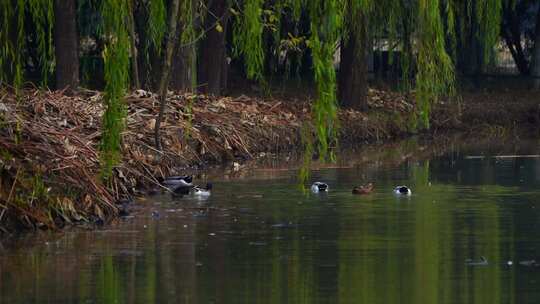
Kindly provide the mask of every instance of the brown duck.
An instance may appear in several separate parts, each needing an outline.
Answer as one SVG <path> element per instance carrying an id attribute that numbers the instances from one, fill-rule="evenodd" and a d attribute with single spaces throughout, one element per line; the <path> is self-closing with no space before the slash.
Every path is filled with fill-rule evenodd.
<path id="1" fill-rule="evenodd" d="M 368 194 L 372 192 L 374 188 L 373 184 L 371 183 L 367 183 L 369 184 L 354 187 L 352 191 L 353 194 L 362 195 Z"/>

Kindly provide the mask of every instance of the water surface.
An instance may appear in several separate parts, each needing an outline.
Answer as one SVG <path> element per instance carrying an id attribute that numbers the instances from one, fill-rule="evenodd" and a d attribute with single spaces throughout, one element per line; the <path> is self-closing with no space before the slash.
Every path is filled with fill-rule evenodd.
<path id="1" fill-rule="evenodd" d="M 166 195 L 142 200 L 134 216 L 97 231 L 68 230 L 63 234 L 28 236 L 6 242 L 0 248 L 0 303 L 412 303 L 540 303 L 540 267 L 520 266 L 519 261 L 540 260 L 540 158 L 494 158 L 485 151 L 454 150 L 426 160 L 406 160 L 398 164 L 375 162 L 316 170 L 312 179 L 330 183 L 330 193 L 321 195 L 305 194 L 296 187 L 296 170 L 278 170 L 250 169 L 249 178 L 214 178 L 215 193 L 207 200 L 173 199 Z M 375 184 L 375 193 L 365 196 L 351 195 L 352 186 L 369 181 Z M 411 198 L 396 198 L 391 190 L 397 184 L 409 185 L 413 191 Z M 466 259 L 478 260 L 482 255 L 489 261 L 487 266 L 467 266 Z"/>

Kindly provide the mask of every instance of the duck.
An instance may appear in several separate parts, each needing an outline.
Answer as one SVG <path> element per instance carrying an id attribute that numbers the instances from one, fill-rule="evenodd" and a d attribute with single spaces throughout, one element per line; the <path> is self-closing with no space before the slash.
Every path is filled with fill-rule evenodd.
<path id="1" fill-rule="evenodd" d="M 211 192 L 210 192 L 213 187 L 213 186 L 211 183 L 207 183 L 206 187 L 204 188 L 203 188 L 199 186 L 194 186 L 191 191 L 191 192 L 194 196 L 205 197 L 210 196 Z"/>
<path id="2" fill-rule="evenodd" d="M 369 184 L 354 187 L 352 191 L 353 194 L 364 195 L 364 194 L 368 194 L 372 192 L 374 187 L 372 183 L 367 183 Z"/>
<path id="3" fill-rule="evenodd" d="M 192 176 L 171 176 L 164 178 L 158 177 L 158 181 L 160 182 L 162 186 L 173 192 L 174 194 L 185 195 L 189 194 L 190 190 L 195 186 L 192 184 L 193 178 Z"/>
<path id="4" fill-rule="evenodd" d="M 412 192 L 407 186 L 396 186 L 394 189 L 394 193 L 397 195 L 409 196 L 413 193 Z"/>
<path id="5" fill-rule="evenodd" d="M 158 181 L 163 185 L 167 187 L 182 186 L 193 186 L 192 182 L 193 180 L 193 176 L 189 175 L 185 175 L 187 176 L 172 176 L 164 178 L 158 178 Z"/>
<path id="6" fill-rule="evenodd" d="M 315 181 L 311 187 L 311 191 L 315 193 L 322 192 L 328 192 L 329 189 L 328 184 L 327 184 L 323 182 L 319 182 L 317 181 L 316 183 Z"/>

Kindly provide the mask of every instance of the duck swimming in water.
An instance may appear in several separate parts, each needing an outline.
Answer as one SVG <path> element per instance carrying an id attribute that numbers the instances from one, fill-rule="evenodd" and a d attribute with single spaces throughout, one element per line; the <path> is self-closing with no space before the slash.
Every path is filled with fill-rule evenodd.
<path id="1" fill-rule="evenodd" d="M 315 193 L 322 192 L 327 192 L 329 189 L 328 184 L 321 182 L 315 182 L 311 187 L 311 191 Z"/>
<path id="2" fill-rule="evenodd" d="M 195 186 L 192 184 L 193 178 L 192 176 L 172 176 L 164 178 L 159 177 L 157 178 L 161 185 L 176 194 L 185 195 L 189 194 L 190 190 Z"/>
<path id="3" fill-rule="evenodd" d="M 205 197 L 210 196 L 211 192 L 210 191 L 213 187 L 211 183 L 207 183 L 206 188 L 201 188 L 203 187 L 196 186 L 192 188 L 191 192 L 194 196 Z"/>
<path id="4" fill-rule="evenodd" d="M 374 187 L 372 183 L 367 183 L 369 184 L 354 187 L 352 191 L 353 194 L 363 195 L 368 194 L 372 192 Z"/>
<path id="5" fill-rule="evenodd" d="M 163 186 L 167 187 L 184 186 L 189 187 L 193 186 L 192 182 L 193 180 L 193 176 L 187 175 L 185 176 L 172 176 L 164 178 L 158 178 L 158 180 Z"/>
<path id="6" fill-rule="evenodd" d="M 396 195 L 400 195 L 409 196 L 413 193 L 412 192 L 407 186 L 397 186 L 396 188 L 395 186 L 394 192 Z"/>

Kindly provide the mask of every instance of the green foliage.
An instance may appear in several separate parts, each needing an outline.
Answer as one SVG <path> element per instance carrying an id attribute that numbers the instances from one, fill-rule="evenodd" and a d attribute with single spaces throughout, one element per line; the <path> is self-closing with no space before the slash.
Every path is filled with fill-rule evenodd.
<path id="1" fill-rule="evenodd" d="M 480 40 L 484 55 L 484 64 L 494 57 L 494 48 L 500 37 L 500 29 L 502 18 L 502 0 L 476 0 L 476 17 L 479 24 L 477 36 Z"/>
<path id="2" fill-rule="evenodd" d="M 12 83 L 16 90 L 22 86 L 24 79 L 24 53 L 26 50 L 26 38 L 25 25 L 27 12 L 32 19 L 36 34 L 37 44 L 37 48 L 41 69 L 41 82 L 45 87 L 47 84 L 48 76 L 53 72 L 54 66 L 54 59 L 53 36 L 52 32 L 54 24 L 54 9 L 52 0 L 7 0 L 0 3 L 0 25 L 2 29 L 0 33 L 0 83 Z"/>
<path id="3" fill-rule="evenodd" d="M 23 73 L 22 50 L 24 49 L 25 43 L 24 21 L 25 19 L 25 0 L 17 0 L 17 45 L 14 51 L 15 55 L 15 71 L 13 83 L 16 89 L 21 87 L 23 83 Z"/>
<path id="4" fill-rule="evenodd" d="M 302 126 L 301 133 L 301 138 L 304 149 L 302 166 L 301 166 L 299 174 L 299 180 L 300 180 L 299 184 L 304 191 L 306 187 L 304 187 L 310 176 L 311 164 L 314 151 L 313 140 L 314 140 L 313 135 L 313 127 L 310 122 L 305 122 Z"/>
<path id="5" fill-rule="evenodd" d="M 77 0 L 77 23 L 79 35 L 82 37 L 87 36 L 100 37 L 103 33 L 103 19 L 101 13 L 102 0 Z"/>
<path id="6" fill-rule="evenodd" d="M 440 13 L 439 0 L 418 0 L 418 47 L 417 64 L 416 87 L 416 97 L 419 109 L 420 128 L 429 129 L 429 117 L 431 102 L 443 95 L 448 94 L 453 94 L 455 89 L 454 84 L 454 68 L 450 57 L 446 51 L 444 41 L 444 31 Z"/>
<path id="7" fill-rule="evenodd" d="M 13 71 L 13 64 L 15 56 L 15 52 L 13 44 L 10 38 L 10 34 L 13 30 L 11 27 L 11 21 L 14 14 L 14 10 L 11 4 L 11 1 L 0 1 L 0 25 L 2 29 L 0 32 L 0 85 L 4 84 L 9 82 L 9 71 Z"/>
<path id="8" fill-rule="evenodd" d="M 147 36 L 150 40 L 152 45 L 159 55 L 161 53 L 163 40 L 165 36 L 167 29 L 167 17 L 166 6 L 164 0 L 154 0 L 148 1 L 149 5 L 148 10 L 149 14 L 147 26 Z M 191 2 L 189 1 L 183 1 L 186 2 Z"/>
<path id="9" fill-rule="evenodd" d="M 43 86 L 47 86 L 48 77 L 54 70 L 54 54 L 53 37 L 54 15 L 54 9 L 53 0 L 28 0 L 29 10 L 36 28 L 38 43 L 38 48 L 41 70 L 41 81 Z"/>
<path id="10" fill-rule="evenodd" d="M 191 95 L 186 98 L 186 104 L 184 108 L 183 115 L 186 119 L 186 126 L 184 129 L 184 133 L 183 140 L 188 140 L 191 136 L 192 123 L 194 115 L 193 111 L 193 107 L 194 101 L 198 100 L 198 95 Z"/>
<path id="11" fill-rule="evenodd" d="M 181 0 L 180 15 L 181 27 L 179 30 L 181 34 L 181 38 L 180 40 L 182 44 L 186 44 L 193 43 L 196 39 L 196 34 L 197 36 L 196 30 L 194 24 L 194 12 L 195 8 L 193 6 L 192 0 Z"/>
<path id="12" fill-rule="evenodd" d="M 444 10 L 446 17 L 446 37 L 449 43 L 448 48 L 450 55 L 454 62 L 455 62 L 457 56 L 456 51 L 457 41 L 455 29 L 456 27 L 454 1 L 450 0 L 446 2 Z"/>
<path id="13" fill-rule="evenodd" d="M 49 202 L 49 197 L 48 193 L 49 191 L 44 182 L 42 177 L 39 173 L 32 176 L 32 186 L 31 201 L 35 200 L 39 202 Z"/>
<path id="14" fill-rule="evenodd" d="M 264 28 L 262 20 L 263 8 L 264 0 L 245 0 L 243 14 L 239 14 L 237 21 L 234 28 L 234 54 L 237 56 L 242 55 L 245 61 L 247 76 L 251 79 L 262 80 L 263 76 L 264 53 L 263 46 L 263 28 Z"/>
<path id="15" fill-rule="evenodd" d="M 431 103 L 442 95 L 454 94 L 454 67 L 459 35 L 464 43 L 464 37 L 472 33 L 480 42 L 487 61 L 499 37 L 503 1 L 514 6 L 515 0 L 417 0 L 413 1 L 389 0 L 242 0 L 231 11 L 235 18 L 231 47 L 235 55 L 244 58 L 247 77 L 263 82 L 266 54 L 271 54 L 267 62 L 271 65 L 282 56 L 296 59 L 298 67 L 305 49 L 309 47 L 311 58 L 317 95 L 313 106 L 312 123 L 317 139 L 312 141 L 310 155 L 316 142 L 317 152 L 322 159 L 334 159 L 331 150 L 337 143 L 338 126 L 334 59 L 336 47 L 341 40 L 347 39 L 352 29 L 367 25 L 369 37 L 383 43 L 385 49 L 401 51 L 402 87 L 408 89 L 414 84 L 419 108 L 418 119 L 421 128 L 428 128 Z M 79 29 L 82 35 L 90 36 L 97 41 L 106 40 L 104 54 L 105 101 L 107 108 L 103 118 L 102 159 L 105 172 L 109 172 L 119 159 L 120 137 L 125 113 L 121 100 L 128 84 L 129 50 L 129 38 L 126 26 L 130 7 L 126 0 L 79 0 Z M 22 86 L 27 55 L 32 53 L 28 49 L 26 28 L 31 24 L 35 30 L 42 84 L 47 85 L 48 78 L 54 69 L 52 30 L 54 18 L 53 0 L 0 0 L 0 83 L 13 83 L 17 89 Z M 167 27 L 167 2 L 163 0 L 139 1 L 147 13 L 147 25 L 140 36 L 146 62 L 150 61 L 150 47 L 159 55 L 163 48 Z M 204 24 L 204 13 L 197 17 L 195 11 L 204 8 L 204 4 L 194 7 L 194 1 L 182 0 L 180 12 L 181 42 L 186 45 L 197 40 L 199 29 L 195 24 Z M 211 30 L 225 31 L 221 23 L 216 23 Z"/>
<path id="16" fill-rule="evenodd" d="M 339 6 L 339 1 L 335 0 L 314 0 L 309 3 L 309 11 L 311 19 L 310 30 L 311 28 L 311 36 L 308 44 L 312 52 L 314 76 L 316 86 L 317 96 L 312 109 L 312 123 L 317 135 L 317 149 L 320 160 L 335 160 L 335 155 L 331 148 L 337 144 L 338 120 L 337 113 L 338 109 L 336 93 L 336 72 L 334 68 L 334 55 L 336 47 L 340 37 L 339 33 L 342 23 L 342 17 Z M 302 133 L 302 138 L 304 147 L 303 164 L 299 174 L 300 183 L 303 185 L 309 177 L 310 166 L 314 151 L 313 142 L 310 134 L 304 125 Z"/>
<path id="17" fill-rule="evenodd" d="M 125 111 L 122 99 L 129 84 L 129 49 L 130 45 L 127 26 L 127 20 L 129 12 L 129 6 L 126 0 L 107 0 L 103 2 L 102 12 L 103 16 L 105 33 L 108 38 L 107 45 L 104 51 L 105 75 L 105 79 L 106 85 L 104 99 L 106 110 L 103 116 L 102 137 L 101 147 L 102 175 L 103 179 L 108 179 L 112 173 L 112 169 L 119 161 L 121 157 L 121 133 L 124 127 Z"/>
<path id="18" fill-rule="evenodd" d="M 339 1 L 335 0 L 326 1 L 322 0 L 310 1 L 309 8 L 311 20 L 311 36 L 309 45 L 312 51 L 314 76 L 317 92 L 317 98 L 313 106 L 313 116 L 318 142 L 318 151 L 321 159 L 334 159 L 334 153 L 328 153 L 333 143 L 337 144 L 337 133 L 338 129 L 336 87 L 336 73 L 334 67 L 334 55 L 336 47 L 340 37 L 339 33 L 342 23 L 342 17 L 339 5 Z"/>
<path id="19" fill-rule="evenodd" d="M 305 5 L 305 0 L 283 0 L 284 3 L 283 3 L 285 7 L 289 7 L 290 8 L 292 12 L 293 20 L 297 22 L 301 19 L 300 18 L 302 11 L 302 6 Z"/>

